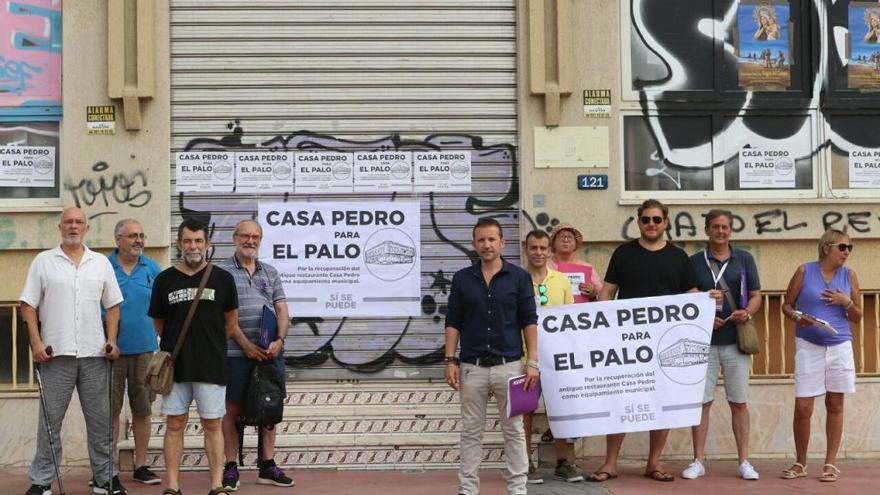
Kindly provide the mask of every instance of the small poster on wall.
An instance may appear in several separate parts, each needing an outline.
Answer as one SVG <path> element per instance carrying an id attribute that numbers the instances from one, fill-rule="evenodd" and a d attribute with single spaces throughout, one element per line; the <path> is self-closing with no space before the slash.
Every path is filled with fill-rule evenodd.
<path id="1" fill-rule="evenodd" d="M 850 36 L 850 52 L 847 67 L 848 87 L 852 89 L 880 89 L 880 5 L 875 2 L 850 2 L 848 13 L 848 24 Z"/>
<path id="2" fill-rule="evenodd" d="M 176 153 L 176 182 L 177 192 L 233 192 L 235 164 L 234 153 L 218 151 L 186 151 Z"/>
<path id="3" fill-rule="evenodd" d="M 55 187 L 55 160 L 56 148 L 44 146 L 0 146 L 0 187 L 25 187 L 29 188 L 42 187 Z"/>
<path id="4" fill-rule="evenodd" d="M 295 153 L 294 158 L 296 171 L 295 188 L 295 193 L 304 194 L 353 193 L 353 157 L 352 153 L 329 151 L 317 151 L 315 152 Z"/>
<path id="5" fill-rule="evenodd" d="M 242 194 L 277 193 L 291 193 L 293 188 L 293 154 L 289 152 L 274 152 L 257 151 L 253 152 L 236 152 L 236 192 Z"/>
<path id="6" fill-rule="evenodd" d="M 880 188 L 880 150 L 874 149 L 862 149 L 851 150 L 849 157 L 849 188 Z"/>
<path id="7" fill-rule="evenodd" d="M 795 162 L 794 155 L 791 150 L 781 149 L 763 149 L 747 148 L 741 150 L 739 154 L 739 180 L 741 189 L 755 189 L 766 188 L 770 189 L 795 188 Z"/>
<path id="8" fill-rule="evenodd" d="M 471 151 L 422 151 L 414 153 L 414 191 L 419 192 L 471 192 Z"/>
<path id="9" fill-rule="evenodd" d="M 786 0 L 741 0 L 737 10 L 737 33 L 738 81 L 741 88 L 749 90 L 779 91 L 788 89 L 791 84 L 790 7 Z"/>
<path id="10" fill-rule="evenodd" d="M 385 152 L 369 151 L 367 152 L 354 152 L 354 192 L 380 193 L 387 192 L 412 192 L 412 152 L 394 151 Z"/>

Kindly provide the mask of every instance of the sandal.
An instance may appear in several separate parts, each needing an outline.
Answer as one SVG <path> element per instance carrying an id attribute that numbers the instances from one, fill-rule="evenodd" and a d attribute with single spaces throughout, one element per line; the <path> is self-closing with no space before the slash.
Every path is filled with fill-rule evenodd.
<path id="1" fill-rule="evenodd" d="M 781 479 L 795 479 L 808 476 L 805 465 L 795 462 L 790 468 L 782 471 Z M 800 472 L 795 470 L 796 467 L 800 468 Z"/>
<path id="2" fill-rule="evenodd" d="M 182 494 L 181 490 L 177 489 L 177 490 L 169 488 L 167 488 L 161 493 L 164 495 L 182 495 Z"/>
<path id="3" fill-rule="evenodd" d="M 589 476 L 585 478 L 585 481 L 590 482 L 604 482 L 610 480 L 615 479 L 619 476 L 616 474 L 612 474 L 608 472 L 604 471 L 595 471 Z"/>
<path id="4" fill-rule="evenodd" d="M 819 476 L 819 481 L 824 482 L 835 482 L 839 479 L 840 471 L 835 465 L 831 464 L 824 464 L 823 467 L 823 473 Z M 831 472 L 825 472 L 824 469 L 826 468 L 830 468 Z"/>
<path id="5" fill-rule="evenodd" d="M 671 482 L 675 480 L 674 475 L 670 474 L 670 473 L 658 470 L 654 470 L 644 474 L 644 477 L 660 482 Z"/>

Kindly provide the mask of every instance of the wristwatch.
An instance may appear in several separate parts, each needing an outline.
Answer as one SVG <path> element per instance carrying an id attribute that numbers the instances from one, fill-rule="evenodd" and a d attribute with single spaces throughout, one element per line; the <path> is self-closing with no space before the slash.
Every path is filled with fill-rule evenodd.
<path id="1" fill-rule="evenodd" d="M 452 356 L 448 356 L 444 357 L 444 363 L 447 364 L 453 364 L 458 365 L 460 364 L 460 360 L 458 357 Z"/>

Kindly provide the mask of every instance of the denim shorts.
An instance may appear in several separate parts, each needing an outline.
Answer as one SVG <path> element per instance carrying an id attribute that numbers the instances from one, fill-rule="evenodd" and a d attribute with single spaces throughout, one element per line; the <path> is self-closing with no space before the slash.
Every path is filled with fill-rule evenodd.
<path id="1" fill-rule="evenodd" d="M 225 386 L 210 383 L 192 382 L 174 382 L 171 392 L 163 397 L 161 412 L 166 415 L 176 416 L 186 414 L 194 398 L 198 413 L 201 419 L 219 419 L 225 415 Z"/>

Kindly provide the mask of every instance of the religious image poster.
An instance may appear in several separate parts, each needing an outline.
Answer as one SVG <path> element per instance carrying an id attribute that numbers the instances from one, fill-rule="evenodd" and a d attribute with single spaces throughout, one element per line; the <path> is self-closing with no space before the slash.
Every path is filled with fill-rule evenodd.
<path id="1" fill-rule="evenodd" d="M 853 2 L 849 4 L 848 17 L 848 24 L 850 35 L 850 52 L 847 65 L 848 87 L 852 89 L 867 89 L 871 90 L 880 89 L 880 4 L 873 2 Z"/>
<path id="2" fill-rule="evenodd" d="M 738 82 L 740 87 L 747 90 L 777 91 L 789 89 L 791 82 L 791 51 L 789 43 L 790 35 L 789 31 L 790 7 L 787 1 L 744 0 L 738 5 L 737 18 L 738 44 L 737 48 L 738 60 Z"/>

